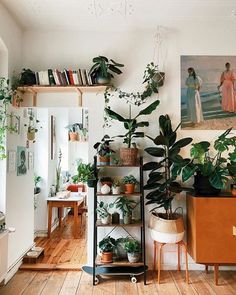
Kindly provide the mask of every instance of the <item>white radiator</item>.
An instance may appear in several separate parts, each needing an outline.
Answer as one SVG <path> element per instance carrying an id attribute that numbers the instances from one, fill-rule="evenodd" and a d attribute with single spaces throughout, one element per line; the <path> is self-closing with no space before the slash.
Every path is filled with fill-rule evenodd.
<path id="1" fill-rule="evenodd" d="M 6 232 L 0 233 L 0 283 L 4 280 L 7 273 L 7 266 L 8 248 L 8 231 L 4 231 Z"/>

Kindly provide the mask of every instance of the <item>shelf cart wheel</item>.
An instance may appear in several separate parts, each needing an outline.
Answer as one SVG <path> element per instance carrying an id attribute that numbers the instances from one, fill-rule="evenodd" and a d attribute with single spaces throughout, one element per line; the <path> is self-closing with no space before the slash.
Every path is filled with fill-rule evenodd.
<path id="1" fill-rule="evenodd" d="M 137 284 L 137 278 L 134 276 L 131 277 L 131 282 L 135 284 L 136 282 Z"/>
<path id="2" fill-rule="evenodd" d="M 95 279 L 95 285 L 98 285 L 100 281 L 98 276 L 96 276 Z"/>

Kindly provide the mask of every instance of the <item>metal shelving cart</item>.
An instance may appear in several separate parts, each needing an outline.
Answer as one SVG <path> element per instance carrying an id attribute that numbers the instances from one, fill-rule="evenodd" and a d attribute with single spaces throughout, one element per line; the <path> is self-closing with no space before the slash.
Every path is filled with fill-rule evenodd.
<path id="1" fill-rule="evenodd" d="M 144 281 L 145 286 L 146 284 L 146 274 L 147 268 L 146 264 L 145 241 L 145 218 L 144 201 L 143 178 L 143 159 L 141 156 L 138 164 L 133 166 L 113 165 L 101 166 L 97 164 L 97 157 L 94 157 L 94 164 L 96 173 L 95 176 L 98 183 L 98 169 L 113 169 L 126 168 L 126 172 L 130 168 L 135 168 L 139 169 L 139 175 L 140 191 L 132 194 L 126 194 L 123 192 L 118 195 L 108 194 L 104 195 L 97 191 L 97 185 L 95 185 L 94 192 L 94 224 L 93 247 L 93 267 L 84 267 L 84 270 L 93 275 L 93 286 L 100 282 L 99 281 L 100 275 L 127 275 L 131 277 L 131 282 L 136 284 L 137 280 L 136 276 L 143 275 Z M 112 228 L 109 234 L 117 227 L 122 227 L 129 235 L 129 229 L 134 227 L 140 229 L 141 251 L 141 258 L 140 262 L 136 263 L 131 263 L 127 261 L 115 261 L 111 263 L 102 264 L 100 257 L 97 252 L 98 238 L 97 240 L 98 229 L 102 227 L 110 227 Z M 124 224 L 122 221 L 118 224 L 113 224 L 105 225 L 101 224 L 98 219 L 96 210 L 98 197 L 105 198 L 109 196 L 118 196 L 135 197 L 140 198 L 140 220 L 136 220 L 129 224 Z"/>

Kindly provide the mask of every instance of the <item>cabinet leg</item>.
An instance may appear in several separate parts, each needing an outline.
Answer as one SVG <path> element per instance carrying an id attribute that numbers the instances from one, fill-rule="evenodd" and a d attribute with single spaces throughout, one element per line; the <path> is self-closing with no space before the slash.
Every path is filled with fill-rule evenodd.
<path id="1" fill-rule="evenodd" d="M 161 242 L 158 248 L 158 276 L 157 280 L 158 284 L 160 284 L 160 280 L 161 268 L 161 257 L 162 247 L 165 245 L 162 243 Z"/>
<path id="2" fill-rule="evenodd" d="M 218 285 L 218 281 L 219 271 L 219 265 L 218 264 L 214 264 L 214 277 L 215 285 Z"/>
<path id="3" fill-rule="evenodd" d="M 205 265 L 205 273 L 208 274 L 209 273 L 208 270 L 208 265 Z"/>

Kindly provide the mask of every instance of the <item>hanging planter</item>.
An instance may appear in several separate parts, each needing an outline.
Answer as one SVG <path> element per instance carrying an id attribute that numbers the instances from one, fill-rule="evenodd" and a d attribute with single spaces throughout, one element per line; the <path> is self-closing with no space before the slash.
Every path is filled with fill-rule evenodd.
<path id="1" fill-rule="evenodd" d="M 35 139 L 35 132 L 33 129 L 32 131 L 28 131 L 27 134 L 27 139 L 30 141 L 34 141 Z"/>

